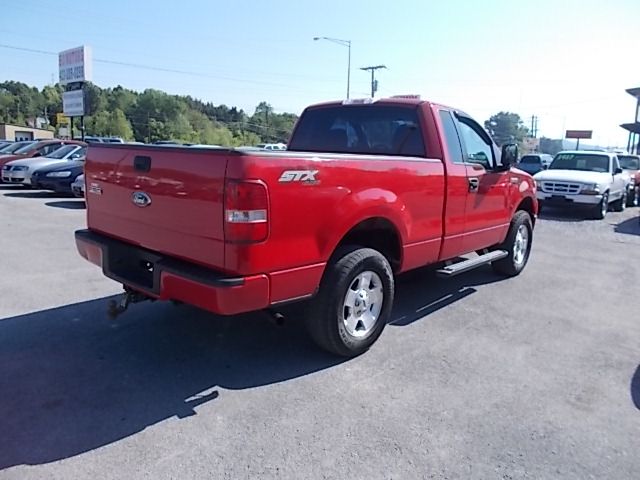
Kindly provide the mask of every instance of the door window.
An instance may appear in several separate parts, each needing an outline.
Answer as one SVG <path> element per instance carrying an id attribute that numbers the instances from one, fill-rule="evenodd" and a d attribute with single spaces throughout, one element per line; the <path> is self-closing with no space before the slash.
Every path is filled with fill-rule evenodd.
<path id="1" fill-rule="evenodd" d="M 453 163 L 461 164 L 464 163 L 464 159 L 456 127 L 450 112 L 445 110 L 440 110 L 440 117 L 443 128 L 448 153 Z"/>
<path id="2" fill-rule="evenodd" d="M 488 142 L 480 132 L 482 128 L 469 119 L 460 116 L 458 124 L 459 131 L 463 141 L 463 147 L 465 151 L 465 161 L 469 163 L 475 163 L 483 165 L 487 169 L 492 168 L 493 162 L 493 150 L 490 142 Z"/>

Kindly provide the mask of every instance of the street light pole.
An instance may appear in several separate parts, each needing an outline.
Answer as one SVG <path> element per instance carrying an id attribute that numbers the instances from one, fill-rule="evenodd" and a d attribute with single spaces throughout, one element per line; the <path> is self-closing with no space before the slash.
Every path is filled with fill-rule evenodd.
<path id="1" fill-rule="evenodd" d="M 316 41 L 321 40 L 325 40 L 348 48 L 348 59 L 347 80 L 347 100 L 350 96 L 350 81 L 351 59 L 351 41 L 328 37 L 314 37 L 313 40 Z"/>

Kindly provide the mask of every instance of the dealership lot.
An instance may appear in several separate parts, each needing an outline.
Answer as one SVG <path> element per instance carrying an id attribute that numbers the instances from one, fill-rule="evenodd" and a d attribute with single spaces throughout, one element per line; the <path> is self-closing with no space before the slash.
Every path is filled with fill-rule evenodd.
<path id="1" fill-rule="evenodd" d="M 372 350 L 357 359 L 342 361 L 316 349 L 300 326 L 301 308 L 290 308 L 284 326 L 276 326 L 262 313 L 222 319 L 189 307 L 160 303 L 134 305 L 114 322 L 107 319 L 106 304 L 121 288 L 76 254 L 72 232 L 84 225 L 83 201 L 0 185 L 1 252 L 0 283 L 0 478 L 354 478 L 635 478 L 640 467 L 639 444 L 640 420 L 640 227 L 637 208 L 610 214 L 601 222 L 554 212 L 538 221 L 530 264 L 520 277 L 503 281 L 487 268 L 449 280 L 436 279 L 431 270 L 416 271 L 400 279 L 392 323 Z"/>

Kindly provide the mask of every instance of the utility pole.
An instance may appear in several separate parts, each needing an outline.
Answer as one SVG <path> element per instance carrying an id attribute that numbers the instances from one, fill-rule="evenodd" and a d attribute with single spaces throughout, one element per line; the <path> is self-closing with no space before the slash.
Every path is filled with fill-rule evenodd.
<path id="1" fill-rule="evenodd" d="M 360 70 L 366 71 L 370 71 L 371 73 L 371 95 L 372 99 L 375 95 L 376 90 L 377 92 L 377 82 L 375 79 L 375 71 L 381 69 L 386 69 L 388 68 L 384 65 L 376 65 L 378 66 L 361 67 Z"/>
<path id="2" fill-rule="evenodd" d="M 538 118 L 536 115 L 532 115 L 531 118 L 531 125 L 530 136 L 533 138 L 537 138 L 538 130 Z"/>

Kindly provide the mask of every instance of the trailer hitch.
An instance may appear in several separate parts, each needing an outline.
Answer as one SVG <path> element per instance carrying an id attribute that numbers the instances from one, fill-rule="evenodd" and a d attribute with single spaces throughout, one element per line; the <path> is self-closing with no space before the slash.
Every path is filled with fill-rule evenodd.
<path id="1" fill-rule="evenodd" d="M 107 313 L 110 319 L 113 320 L 126 311 L 131 303 L 137 303 L 148 300 L 154 300 L 153 298 L 133 290 L 127 287 L 124 287 L 124 291 L 119 300 L 110 300 L 107 309 Z"/>

